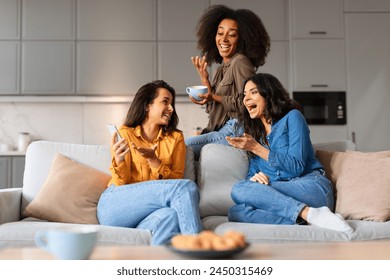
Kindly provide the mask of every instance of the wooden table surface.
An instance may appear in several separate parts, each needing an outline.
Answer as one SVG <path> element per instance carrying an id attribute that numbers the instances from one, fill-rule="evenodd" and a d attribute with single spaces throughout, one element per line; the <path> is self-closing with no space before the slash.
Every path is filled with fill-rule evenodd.
<path id="1" fill-rule="evenodd" d="M 235 259 L 251 260 L 255 259 L 274 260 L 390 260 L 390 241 L 368 241 L 366 242 L 350 242 L 306 243 L 285 243 L 269 244 L 261 243 L 251 244 L 247 249 L 240 253 L 228 258 Z M 193 259 L 186 256 L 169 251 L 165 246 L 97 246 L 94 250 L 90 259 L 97 260 L 164 260 Z M 0 259 L 6 260 L 38 260 L 55 259 L 51 254 L 37 247 L 27 247 L 13 248 L 4 248 L 0 250 Z"/>

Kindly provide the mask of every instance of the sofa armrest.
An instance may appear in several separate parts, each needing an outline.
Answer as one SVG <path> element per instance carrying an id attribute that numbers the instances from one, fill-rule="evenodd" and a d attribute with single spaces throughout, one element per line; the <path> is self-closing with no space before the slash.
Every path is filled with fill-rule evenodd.
<path id="1" fill-rule="evenodd" d="M 22 196 L 22 188 L 8 188 L 4 189 L 0 189 L 0 224 L 6 223 L 8 222 L 19 221 L 20 219 L 21 200 Z"/>

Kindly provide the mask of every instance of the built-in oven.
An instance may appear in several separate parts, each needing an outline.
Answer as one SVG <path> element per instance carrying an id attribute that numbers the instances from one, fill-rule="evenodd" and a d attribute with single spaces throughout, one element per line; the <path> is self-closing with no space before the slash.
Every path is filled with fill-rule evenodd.
<path id="1" fill-rule="evenodd" d="M 302 106 L 302 110 L 308 124 L 325 125 L 342 125 L 346 124 L 346 91 L 304 91 L 306 92 L 301 91 L 297 92 L 293 92 L 293 98 Z"/>

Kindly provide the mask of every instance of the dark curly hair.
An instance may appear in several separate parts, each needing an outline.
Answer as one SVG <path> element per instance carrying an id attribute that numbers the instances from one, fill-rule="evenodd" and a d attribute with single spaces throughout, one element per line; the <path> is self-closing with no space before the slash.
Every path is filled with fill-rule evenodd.
<path id="1" fill-rule="evenodd" d="M 301 111 L 301 107 L 298 102 L 290 98 L 288 91 L 286 90 L 278 79 L 272 75 L 267 73 L 256 73 L 244 82 L 244 88 L 248 81 L 252 81 L 257 87 L 259 93 L 265 100 L 265 106 L 264 113 L 265 119 L 270 122 L 279 120 L 285 116 L 290 110 L 297 109 Z M 245 107 L 240 114 L 238 124 L 244 127 L 245 132 L 251 135 L 258 141 L 260 140 L 265 141 L 266 133 L 264 125 L 260 119 L 252 119 Z M 244 99 L 244 94 L 242 93 L 240 98 Z M 242 92 L 245 92 L 243 88 Z"/>
<path id="2" fill-rule="evenodd" d="M 130 127 L 135 127 L 142 124 L 145 120 L 147 116 L 147 112 L 146 109 L 149 104 L 152 104 L 157 96 L 157 89 L 163 88 L 169 91 L 172 95 L 172 101 L 171 105 L 174 111 L 172 113 L 171 117 L 167 126 L 163 127 L 164 132 L 178 131 L 177 126 L 179 122 L 179 119 L 175 109 L 175 90 L 163 80 L 157 80 L 152 82 L 151 82 L 144 85 L 138 90 L 132 102 L 128 111 L 126 119 L 123 125 Z"/>
<path id="3" fill-rule="evenodd" d="M 237 52 L 246 56 L 251 62 L 256 69 L 264 64 L 270 49 L 270 38 L 260 18 L 253 12 L 247 9 L 239 9 L 235 10 L 223 5 L 213 5 L 207 8 L 200 18 L 196 29 L 196 33 L 198 40 L 198 47 L 201 51 L 201 56 L 205 55 L 207 63 L 210 65 L 214 63 L 222 63 L 223 60 L 219 53 L 218 49 L 215 42 L 215 38 L 220 22 L 225 19 L 230 19 L 236 21 L 238 25 L 238 41 Z"/>

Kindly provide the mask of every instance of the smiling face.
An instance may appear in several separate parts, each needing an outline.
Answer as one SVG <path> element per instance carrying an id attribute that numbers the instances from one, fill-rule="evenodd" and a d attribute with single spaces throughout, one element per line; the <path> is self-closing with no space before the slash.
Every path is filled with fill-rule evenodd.
<path id="1" fill-rule="evenodd" d="M 266 107 L 266 102 L 265 98 L 261 95 L 258 89 L 256 84 L 250 80 L 245 84 L 244 91 L 244 100 L 243 102 L 249 114 L 250 118 L 254 119 L 257 118 L 261 119 L 264 123 L 265 122 L 264 111 Z"/>
<path id="2" fill-rule="evenodd" d="M 239 36 L 238 31 L 238 23 L 234 20 L 229 19 L 225 19 L 220 22 L 218 28 L 217 33 L 215 38 L 217 47 L 222 58 L 225 63 L 229 61 L 235 54 L 237 49 Z"/>
<path id="3" fill-rule="evenodd" d="M 174 110 L 172 104 L 172 99 L 173 101 L 172 94 L 167 89 L 163 88 L 157 88 L 157 95 L 153 102 L 147 106 L 147 121 L 153 123 L 157 125 L 164 126 L 168 125 L 170 119 Z"/>

